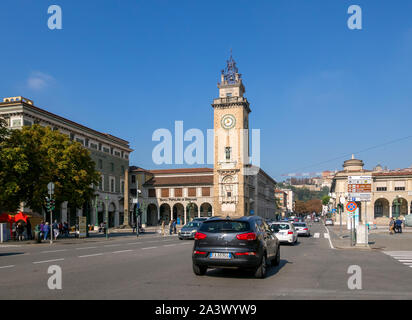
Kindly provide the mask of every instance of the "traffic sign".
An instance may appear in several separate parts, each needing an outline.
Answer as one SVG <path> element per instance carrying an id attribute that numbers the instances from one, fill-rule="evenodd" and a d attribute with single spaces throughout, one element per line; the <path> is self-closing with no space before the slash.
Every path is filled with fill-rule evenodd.
<path id="1" fill-rule="evenodd" d="M 346 206 L 347 211 L 352 212 L 356 211 L 357 207 L 357 206 L 356 202 L 348 202 Z"/>

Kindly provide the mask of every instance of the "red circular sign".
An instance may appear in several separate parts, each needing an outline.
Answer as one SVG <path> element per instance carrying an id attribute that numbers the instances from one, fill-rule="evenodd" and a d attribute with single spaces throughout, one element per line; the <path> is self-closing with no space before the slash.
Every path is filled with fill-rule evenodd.
<path id="1" fill-rule="evenodd" d="M 346 206 L 346 208 L 349 212 L 353 212 L 356 211 L 357 207 L 357 206 L 356 202 L 348 202 Z"/>

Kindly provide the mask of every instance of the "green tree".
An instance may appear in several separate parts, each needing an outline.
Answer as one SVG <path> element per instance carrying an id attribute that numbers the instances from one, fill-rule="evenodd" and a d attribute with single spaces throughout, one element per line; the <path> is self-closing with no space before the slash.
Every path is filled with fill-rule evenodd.
<path id="1" fill-rule="evenodd" d="M 326 195 L 322 197 L 322 203 L 325 207 L 326 206 L 328 205 L 331 198 L 330 196 Z"/>
<path id="2" fill-rule="evenodd" d="M 2 168 L 0 172 L 0 207 L 9 211 L 16 211 L 21 201 L 38 213 L 44 205 L 45 198 L 48 194 L 47 185 L 51 181 L 55 183 L 55 195 L 56 203 L 67 201 L 79 208 L 94 195 L 92 184 L 98 184 L 99 174 L 95 169 L 95 164 L 91 158 L 89 151 L 76 142 L 72 142 L 66 135 L 53 130 L 48 127 L 42 127 L 38 125 L 25 127 L 21 130 L 13 130 L 7 139 L 3 141 L 0 151 L 0 164 Z"/>
<path id="3" fill-rule="evenodd" d="M 7 124 L 5 120 L 2 118 L 0 118 L 0 144 L 2 143 L 8 134 Z M 0 147 L 1 149 L 1 144 Z"/>

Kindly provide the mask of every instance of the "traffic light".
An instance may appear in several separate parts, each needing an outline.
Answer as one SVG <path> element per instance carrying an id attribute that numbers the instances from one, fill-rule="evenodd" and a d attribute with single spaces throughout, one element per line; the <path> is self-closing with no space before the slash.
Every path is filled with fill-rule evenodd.
<path id="1" fill-rule="evenodd" d="M 52 199 L 50 201 L 50 209 L 51 211 L 55 209 L 55 201 L 56 200 Z"/>
<path id="2" fill-rule="evenodd" d="M 46 207 L 47 211 L 50 211 L 50 200 L 47 196 L 46 198 Z"/>

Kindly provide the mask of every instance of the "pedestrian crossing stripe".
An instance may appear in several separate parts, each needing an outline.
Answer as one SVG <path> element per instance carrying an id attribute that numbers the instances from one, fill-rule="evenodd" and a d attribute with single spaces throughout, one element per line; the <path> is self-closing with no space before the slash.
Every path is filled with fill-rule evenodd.
<path id="1" fill-rule="evenodd" d="M 314 236 L 314 238 L 319 238 L 320 237 L 320 233 L 315 233 Z"/>
<path id="2" fill-rule="evenodd" d="M 398 261 L 402 263 L 407 266 L 411 267 L 412 269 L 412 251 L 384 251 L 384 255 L 385 254 Z"/>
<path id="3" fill-rule="evenodd" d="M 329 238 L 329 234 L 328 233 L 324 233 L 324 238 L 328 239 Z"/>

